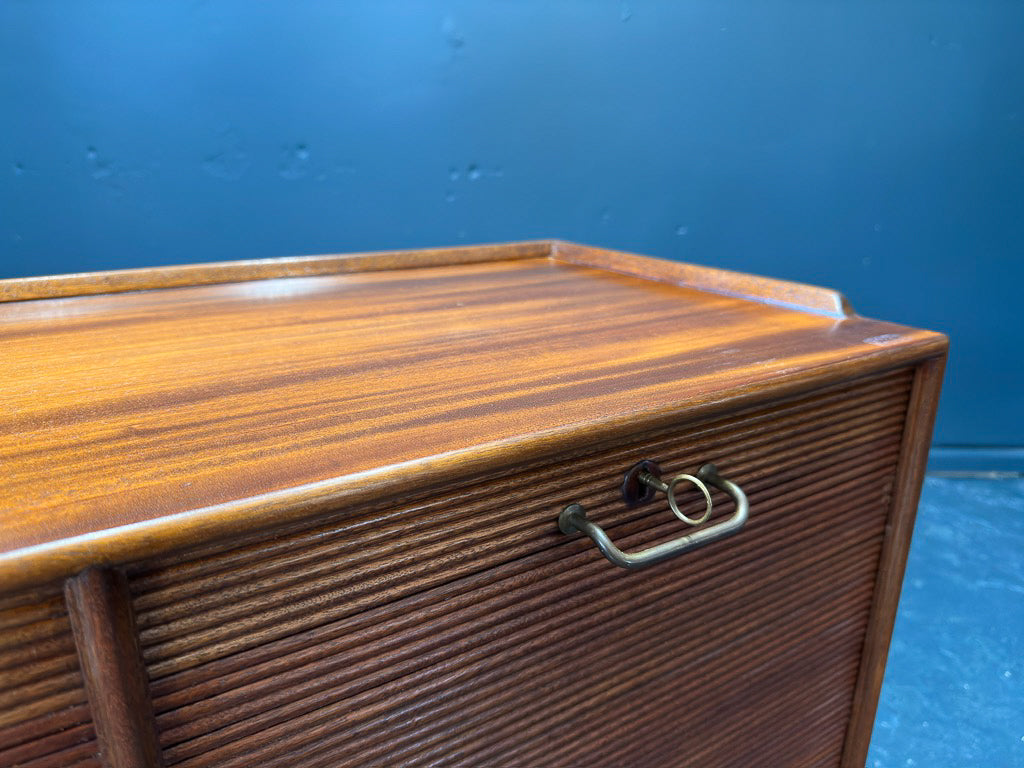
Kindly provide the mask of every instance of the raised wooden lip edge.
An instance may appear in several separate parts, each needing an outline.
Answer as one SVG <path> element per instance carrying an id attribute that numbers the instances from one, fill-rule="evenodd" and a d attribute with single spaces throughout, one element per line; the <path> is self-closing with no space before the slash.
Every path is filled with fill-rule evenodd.
<path id="1" fill-rule="evenodd" d="M 551 250 L 551 241 L 541 240 L 497 244 L 323 255 L 316 255 L 206 263 L 80 273 L 63 275 L 0 279 L 0 303 L 18 301 L 108 294 L 135 291 L 188 287 L 289 277 L 303 277 L 477 263 L 491 261 L 549 257 Z"/>
<path id="2" fill-rule="evenodd" d="M 553 259 L 660 282 L 665 282 L 702 291 L 755 301 L 783 308 L 838 318 L 855 316 L 856 312 L 844 295 L 835 290 L 801 283 L 758 276 L 722 269 L 637 255 L 630 253 L 553 240 L 551 255 Z"/>
<path id="3" fill-rule="evenodd" d="M 670 423 L 683 424 L 769 400 L 793 396 L 845 380 L 865 377 L 946 355 L 948 341 L 944 335 L 922 330 L 916 339 L 835 364 L 812 366 L 777 378 L 770 387 L 748 386 L 719 390 L 708 400 L 658 409 L 609 416 L 605 418 L 423 458 L 240 499 L 0 553 L 0 596 L 69 577 L 90 566 L 119 566 L 184 549 L 194 542 L 226 539 L 258 518 L 264 527 L 274 529 L 353 506 L 394 497 L 413 486 L 426 490 L 451 484 L 452 476 L 474 480 L 503 467 L 554 457 L 582 441 L 597 445 Z"/>
<path id="4" fill-rule="evenodd" d="M 785 308 L 843 318 L 855 314 L 845 296 L 831 289 L 599 248 L 554 239 L 450 247 L 232 261 L 5 279 L 0 280 L 0 303 L 210 285 L 288 277 L 305 277 L 548 257 L 558 261 L 775 305 Z"/>

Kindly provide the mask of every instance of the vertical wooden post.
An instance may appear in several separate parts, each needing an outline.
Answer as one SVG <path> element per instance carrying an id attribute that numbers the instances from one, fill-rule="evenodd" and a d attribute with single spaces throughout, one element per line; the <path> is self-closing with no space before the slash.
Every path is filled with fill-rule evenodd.
<path id="1" fill-rule="evenodd" d="M 845 768 L 863 768 L 866 761 L 893 628 L 929 450 L 945 363 L 945 356 L 921 362 L 917 370 L 910 400 L 897 474 L 875 586 L 873 605 L 867 629 L 841 765 Z"/>
<path id="2" fill-rule="evenodd" d="M 65 581 L 65 599 L 74 635 L 103 765 L 109 768 L 158 768 L 163 765 L 148 688 L 126 578 L 119 570 L 92 568 Z"/>

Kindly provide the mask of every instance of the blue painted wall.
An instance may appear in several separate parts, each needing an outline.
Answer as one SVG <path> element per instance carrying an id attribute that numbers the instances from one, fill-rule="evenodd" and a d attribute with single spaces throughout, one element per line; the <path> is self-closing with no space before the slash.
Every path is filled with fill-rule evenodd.
<path id="1" fill-rule="evenodd" d="M 942 444 L 1024 445 L 1024 363 L 1016 302 L 1024 268 L 1024 3 L 994 1 L 732 0 L 505 2 L 104 2 L 0 0 L 0 276 L 15 276 L 157 264 L 552 236 L 839 287 L 862 313 L 948 331 L 955 342 L 937 437 Z"/>

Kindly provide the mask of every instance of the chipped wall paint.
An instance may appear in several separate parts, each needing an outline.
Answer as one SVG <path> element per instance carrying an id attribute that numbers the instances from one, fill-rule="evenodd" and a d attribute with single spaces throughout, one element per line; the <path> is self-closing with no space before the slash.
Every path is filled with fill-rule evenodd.
<path id="1" fill-rule="evenodd" d="M 990 0 L 905 2 L 698 0 L 679 2 L 438 2 L 248 3 L 237 0 L 147 4 L 103 1 L 5 0 L 0 9 L 0 275 L 11 276 L 159 264 L 554 236 L 842 288 L 863 313 L 948 331 L 954 346 L 937 436 L 943 444 L 1024 445 L 1024 361 L 1014 309 L 1024 250 L 1024 47 L 1024 5 Z"/>

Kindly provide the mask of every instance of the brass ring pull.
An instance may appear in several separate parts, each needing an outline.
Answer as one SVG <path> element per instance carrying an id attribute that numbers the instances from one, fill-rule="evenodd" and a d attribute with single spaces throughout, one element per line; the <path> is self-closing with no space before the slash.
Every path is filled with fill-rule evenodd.
<path id="1" fill-rule="evenodd" d="M 749 505 L 746 495 L 738 485 L 720 476 L 713 464 L 704 464 L 696 474 L 696 478 L 703 484 L 714 486 L 729 495 L 735 503 L 735 511 L 728 519 L 673 540 L 633 553 L 623 551 L 614 544 L 602 528 L 588 519 L 584 508 L 579 504 L 571 504 L 563 509 L 558 518 L 559 529 L 566 535 L 578 530 L 590 537 L 609 561 L 622 568 L 637 569 L 651 565 L 732 535 L 742 528 L 749 516 Z M 631 479 L 628 475 L 624 490 L 628 488 Z"/>
<path id="2" fill-rule="evenodd" d="M 703 481 L 692 475 L 683 473 L 675 476 L 666 484 L 657 477 L 649 472 L 641 472 L 638 477 L 639 482 L 666 494 L 671 511 L 682 521 L 692 526 L 700 525 L 708 520 L 712 512 L 713 503 L 709 490 Z M 706 508 L 703 515 L 698 518 L 692 518 L 683 513 L 679 508 L 675 496 L 675 488 L 680 481 L 689 481 L 703 493 L 706 501 Z"/>

